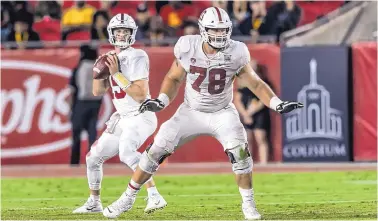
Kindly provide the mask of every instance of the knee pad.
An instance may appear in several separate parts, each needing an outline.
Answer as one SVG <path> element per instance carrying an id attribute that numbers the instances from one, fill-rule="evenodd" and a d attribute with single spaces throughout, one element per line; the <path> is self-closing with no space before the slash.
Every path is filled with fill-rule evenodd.
<path id="1" fill-rule="evenodd" d="M 100 167 L 104 162 L 104 160 L 95 153 L 95 151 L 92 152 L 92 149 L 86 156 L 86 165 L 89 170 L 98 170 Z"/>
<path id="2" fill-rule="evenodd" d="M 159 166 L 164 160 L 165 159 L 173 153 L 169 151 L 162 147 L 156 146 L 158 145 L 151 144 L 143 153 L 139 163 L 139 167 L 144 171 L 150 174 L 152 174 L 156 172 Z"/>
<path id="3" fill-rule="evenodd" d="M 247 144 L 241 144 L 229 149 L 224 150 L 226 151 L 225 152 L 229 158 L 231 163 L 232 163 L 232 170 L 233 170 L 235 174 L 244 174 L 252 172 L 253 166 L 253 161 L 250 153 Z"/>

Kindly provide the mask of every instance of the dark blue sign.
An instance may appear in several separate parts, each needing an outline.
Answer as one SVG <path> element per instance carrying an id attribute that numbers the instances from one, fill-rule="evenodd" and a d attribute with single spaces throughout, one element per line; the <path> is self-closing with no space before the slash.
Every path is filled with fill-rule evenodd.
<path id="1" fill-rule="evenodd" d="M 294 162 L 325 161 L 329 162 L 338 161 L 349 161 L 351 153 L 350 149 L 349 122 L 349 113 L 348 108 L 350 100 L 348 98 L 348 79 L 349 75 L 348 60 L 348 47 L 328 46 L 326 47 L 307 47 L 285 48 L 281 48 L 281 85 L 282 99 L 287 100 L 297 100 L 304 104 L 304 108 L 296 110 L 283 116 L 283 161 L 288 162 Z"/>

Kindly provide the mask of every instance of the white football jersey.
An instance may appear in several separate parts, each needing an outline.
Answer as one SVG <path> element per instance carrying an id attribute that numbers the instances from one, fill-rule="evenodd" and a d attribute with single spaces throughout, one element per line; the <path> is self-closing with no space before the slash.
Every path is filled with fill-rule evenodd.
<path id="1" fill-rule="evenodd" d="M 148 80 L 149 74 L 149 60 L 148 56 L 145 51 L 139 49 L 135 49 L 131 47 L 122 51 L 117 55 L 119 62 L 120 70 L 125 77 L 131 82 L 142 79 Z M 136 101 L 118 86 L 111 76 L 109 79 L 112 92 L 113 103 L 118 113 L 122 115 L 127 115 L 131 113 L 137 113 L 140 106 L 140 103 Z M 147 97 L 150 98 L 149 91 Z"/>
<path id="2" fill-rule="evenodd" d="M 250 60 L 250 55 L 247 46 L 242 42 L 231 40 L 231 41 L 228 47 L 214 55 L 207 56 L 204 52 L 202 46 L 203 42 L 200 35 L 188 35 L 180 37 L 174 49 L 175 56 L 187 73 L 185 91 L 185 103 L 195 110 L 206 112 L 214 112 L 226 107 L 232 102 L 233 96 L 233 81 L 235 76 Z"/>

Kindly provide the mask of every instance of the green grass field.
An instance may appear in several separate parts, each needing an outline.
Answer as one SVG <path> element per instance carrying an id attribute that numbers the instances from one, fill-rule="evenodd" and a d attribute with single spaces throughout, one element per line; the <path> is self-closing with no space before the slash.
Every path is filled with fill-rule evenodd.
<path id="1" fill-rule="evenodd" d="M 374 181 L 378 179 L 375 170 L 367 172 L 338 172 L 258 174 L 254 175 L 255 197 L 258 208 L 264 219 L 366 219 L 377 220 L 377 187 Z M 119 219 L 140 220 L 243 220 L 240 203 L 241 199 L 232 174 L 225 175 L 171 176 L 159 176 L 155 178 L 159 190 L 167 200 L 168 206 L 163 210 L 146 216 L 143 212 L 145 205 L 146 190 L 141 191 L 132 210 L 122 215 Z M 24 179 L 19 178 L 15 179 L 2 179 L 1 192 L 1 220 L 56 220 L 60 219 L 69 220 L 96 220 L 107 219 L 101 214 L 79 215 L 71 214 L 72 210 L 84 203 L 88 196 L 86 178 L 42 178 Z M 103 184 L 102 199 L 104 207 L 117 199 L 126 187 L 129 177 L 105 177 Z"/>

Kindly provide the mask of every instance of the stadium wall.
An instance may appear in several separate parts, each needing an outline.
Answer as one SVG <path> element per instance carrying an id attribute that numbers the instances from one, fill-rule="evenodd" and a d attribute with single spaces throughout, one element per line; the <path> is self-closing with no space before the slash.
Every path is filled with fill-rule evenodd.
<path id="1" fill-rule="evenodd" d="M 67 164 L 69 160 L 71 138 L 70 135 L 69 108 L 66 98 L 68 94 L 67 84 L 71 71 L 77 64 L 80 54 L 78 49 L 45 49 L 41 50 L 15 51 L 3 50 L 1 56 L 1 82 L 2 110 L 1 125 L 2 129 L 1 136 L 1 153 L 2 165 L 9 164 Z M 201 137 L 190 142 L 182 147 L 173 155 L 169 158 L 169 162 L 224 162 L 228 160 L 219 143 L 211 137 Z M 266 68 L 268 76 L 276 93 L 280 95 L 280 49 L 277 45 L 261 44 L 249 46 L 251 56 Z M 153 48 L 144 48 L 150 57 L 150 89 L 153 97 L 157 96 L 162 81 L 173 60 L 173 51 L 171 47 Z M 272 138 L 274 161 L 281 161 L 282 157 L 281 149 L 282 143 L 281 120 L 278 114 L 272 112 Z M 113 110 L 109 94 L 104 99 L 100 114 L 98 125 L 99 135 L 104 129 L 104 124 Z M 159 125 L 171 117 L 183 99 L 183 86 L 176 99 L 165 111 L 158 113 Z M 87 148 L 84 133 L 81 162 L 85 162 L 85 153 Z M 143 146 L 141 151 L 145 149 L 146 145 L 152 141 L 151 137 Z M 119 162 L 118 158 L 114 157 L 110 162 Z M 376 135 L 376 123 L 372 128 Z M 357 159 L 364 160 L 367 156 L 362 156 Z M 376 136 L 371 138 L 375 141 L 376 148 Z M 357 113 L 364 115 L 363 110 Z M 375 97 L 376 95 L 376 85 L 370 85 L 375 87 Z M 107 50 L 101 49 L 100 54 Z M 376 113 L 376 103 L 375 108 L 372 112 Z"/>
<path id="2" fill-rule="evenodd" d="M 365 42 L 363 43 L 356 43 L 352 44 L 352 54 L 353 76 L 353 135 L 353 147 L 354 145 L 353 153 L 355 161 L 377 161 L 377 43 L 373 42 Z"/>

